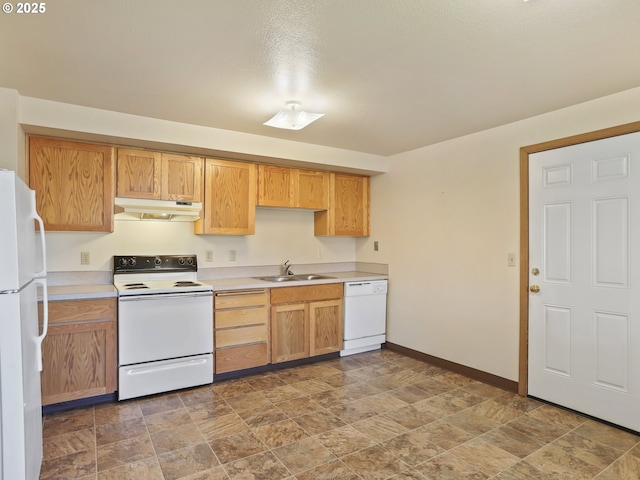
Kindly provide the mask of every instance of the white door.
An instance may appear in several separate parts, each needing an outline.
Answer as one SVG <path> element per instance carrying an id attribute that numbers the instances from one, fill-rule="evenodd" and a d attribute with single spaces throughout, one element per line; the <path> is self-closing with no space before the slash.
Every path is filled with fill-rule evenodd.
<path id="1" fill-rule="evenodd" d="M 529 291 L 529 394 L 640 432 L 640 132 L 532 154 L 529 158 L 529 249 L 529 286 L 538 293 Z"/>

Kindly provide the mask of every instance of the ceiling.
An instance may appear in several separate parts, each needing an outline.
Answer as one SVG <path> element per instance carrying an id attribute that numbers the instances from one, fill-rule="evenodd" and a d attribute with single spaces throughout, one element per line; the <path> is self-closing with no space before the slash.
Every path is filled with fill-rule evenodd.
<path id="1" fill-rule="evenodd" d="M 613 93 L 640 86 L 640 2 L 634 0 L 362 0 L 58 0 L 45 2 L 46 13 L 0 15 L 0 86 L 19 90 L 21 95 L 175 121 L 353 150 L 386 156 L 501 125 Z M 280 130 L 261 125 L 289 100 L 299 100 L 305 110 L 327 114 L 301 131 Z"/>

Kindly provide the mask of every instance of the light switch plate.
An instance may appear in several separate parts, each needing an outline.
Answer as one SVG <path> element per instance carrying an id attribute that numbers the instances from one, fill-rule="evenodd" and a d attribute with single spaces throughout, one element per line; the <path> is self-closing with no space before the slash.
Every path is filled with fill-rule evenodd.
<path id="1" fill-rule="evenodd" d="M 516 254 L 514 253 L 508 253 L 508 266 L 511 267 L 516 267 Z"/>

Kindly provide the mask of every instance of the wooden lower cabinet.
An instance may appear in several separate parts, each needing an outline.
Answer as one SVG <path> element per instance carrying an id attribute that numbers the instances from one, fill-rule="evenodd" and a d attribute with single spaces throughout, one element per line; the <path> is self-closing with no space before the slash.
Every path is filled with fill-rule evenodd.
<path id="1" fill-rule="evenodd" d="M 298 304 L 272 306 L 272 321 L 271 325 L 272 345 L 272 362 L 275 363 L 309 357 L 309 305 L 306 303 L 296 303 Z"/>
<path id="2" fill-rule="evenodd" d="M 214 337 L 215 359 L 215 373 L 225 373 L 269 364 L 269 297 L 266 290 L 248 290 L 244 291 L 217 292 L 214 297 Z"/>
<path id="3" fill-rule="evenodd" d="M 116 354 L 116 330 L 117 302 L 115 298 L 89 300 L 70 300 L 49 302 L 49 326 L 48 333 L 43 342 L 43 370 L 41 374 L 42 404 L 46 405 L 111 393 L 115 392 L 117 363 Z"/>
<path id="4" fill-rule="evenodd" d="M 309 355 L 313 356 L 340 351 L 343 346 L 343 319 L 342 315 L 343 305 L 342 299 L 336 299 L 319 302 L 313 302 L 309 304 L 310 334 L 310 344 Z"/>
<path id="5" fill-rule="evenodd" d="M 340 351 L 343 345 L 343 322 L 342 307 L 343 283 L 306 286 L 271 289 L 271 326 L 272 362 L 275 363 Z"/>

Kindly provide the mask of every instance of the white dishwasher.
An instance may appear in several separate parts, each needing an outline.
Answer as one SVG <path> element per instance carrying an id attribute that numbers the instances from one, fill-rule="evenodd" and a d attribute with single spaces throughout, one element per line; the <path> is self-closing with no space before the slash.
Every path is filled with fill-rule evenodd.
<path id="1" fill-rule="evenodd" d="M 381 344 L 386 341 L 386 316 L 387 280 L 377 280 L 373 281 L 349 282 L 344 283 L 344 349 L 340 352 L 341 356 L 349 355 L 381 348 Z"/>

